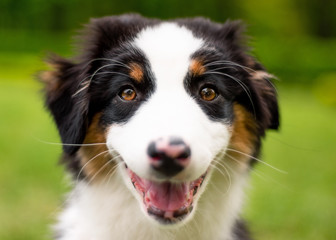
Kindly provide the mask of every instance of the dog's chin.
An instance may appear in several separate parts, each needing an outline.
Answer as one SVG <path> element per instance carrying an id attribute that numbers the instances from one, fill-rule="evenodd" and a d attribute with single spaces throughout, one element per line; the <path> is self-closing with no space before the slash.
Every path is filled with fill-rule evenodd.
<path id="1" fill-rule="evenodd" d="M 140 200 L 142 206 L 145 211 L 147 216 L 155 222 L 164 226 L 173 226 L 185 223 L 193 214 L 193 209 L 200 194 L 203 182 L 208 172 L 206 172 L 196 180 L 189 182 L 184 182 L 154 181 L 142 178 L 135 174 L 131 169 L 126 166 L 125 168 L 127 175 L 132 183 L 138 199 Z"/>

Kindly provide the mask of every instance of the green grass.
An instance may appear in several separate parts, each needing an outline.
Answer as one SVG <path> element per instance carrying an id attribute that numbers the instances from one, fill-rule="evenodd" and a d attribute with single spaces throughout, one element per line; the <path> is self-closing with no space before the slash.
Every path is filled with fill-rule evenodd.
<path id="1" fill-rule="evenodd" d="M 252 172 L 252 181 L 248 190 L 245 213 L 257 240 L 290 240 L 303 239 L 308 240 L 335 239 L 336 231 L 334 225 L 336 213 L 336 149 L 335 145 L 336 133 L 336 109 L 319 102 L 310 88 L 301 86 L 283 86 L 279 84 L 282 118 L 282 126 L 280 132 L 270 132 L 264 145 L 263 158 L 268 163 L 289 173 L 285 175 L 263 164 L 258 164 Z M 39 57 L 19 53 L 0 56 L 0 189 L 0 240 L 30 240 L 48 239 L 50 225 L 56 216 L 67 188 L 62 167 L 56 164 L 61 150 L 59 146 L 46 144 L 40 141 L 59 142 L 57 132 L 50 118 L 43 108 L 42 98 L 39 92 L 40 85 L 31 78 L 34 72 L 42 68 Z"/>
<path id="2" fill-rule="evenodd" d="M 60 151 L 60 147 L 42 143 L 38 140 L 59 142 L 56 131 L 49 116 L 45 113 L 39 92 L 40 86 L 30 76 L 39 68 L 37 64 L 39 58 L 18 55 L 14 66 L 2 67 L 0 77 L 0 107 L 1 111 L 0 124 L 0 226 L 0 239 L 6 240 L 33 239 L 48 239 L 48 226 L 53 220 L 62 195 L 65 189 L 62 168 L 56 164 Z M 9 62 L 8 58 L 1 57 L 0 62 Z"/>
<path id="3" fill-rule="evenodd" d="M 286 174 L 280 173 L 260 163 L 252 174 L 253 179 L 249 193 L 250 197 L 247 208 L 247 217 L 250 221 L 256 236 L 260 239 L 270 239 L 274 240 L 281 239 L 326 239 L 324 240 L 335 239 L 336 231 L 334 224 L 336 213 L 336 150 L 335 146 L 336 134 L 336 109 L 322 105 L 315 97 L 310 89 L 300 86 L 294 87 L 280 88 L 280 94 L 282 118 L 282 126 L 280 132 L 268 134 L 264 147 L 263 159 L 268 163 L 289 173 Z"/>

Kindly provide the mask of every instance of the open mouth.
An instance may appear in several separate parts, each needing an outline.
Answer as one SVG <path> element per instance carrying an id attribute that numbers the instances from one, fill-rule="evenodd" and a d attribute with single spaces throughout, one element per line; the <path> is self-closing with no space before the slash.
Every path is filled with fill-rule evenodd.
<path id="1" fill-rule="evenodd" d="M 148 214 L 155 218 L 158 221 L 163 224 L 170 224 L 175 223 L 185 218 L 193 209 L 193 198 L 197 193 L 204 180 L 206 173 L 199 178 L 194 181 L 190 182 L 180 183 L 173 183 L 168 181 L 164 182 L 156 182 L 141 178 L 128 168 L 126 167 L 127 172 L 131 180 L 134 187 L 143 199 L 143 203 Z"/>

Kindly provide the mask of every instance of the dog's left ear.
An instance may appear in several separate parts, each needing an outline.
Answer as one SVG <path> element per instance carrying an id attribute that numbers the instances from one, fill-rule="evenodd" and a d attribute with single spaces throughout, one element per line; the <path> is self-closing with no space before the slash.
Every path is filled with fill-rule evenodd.
<path id="1" fill-rule="evenodd" d="M 252 95 L 252 98 L 255 105 L 254 109 L 259 126 L 262 133 L 268 129 L 273 129 L 277 130 L 279 127 L 279 113 L 277 95 L 276 89 L 271 80 L 271 79 L 275 77 L 271 75 L 261 68 L 260 69 L 250 72 L 249 83 L 249 88 Z"/>
<path id="2" fill-rule="evenodd" d="M 84 76 L 82 76 L 83 72 L 83 67 L 79 64 L 72 63 L 71 61 L 58 57 L 51 57 L 48 61 L 49 65 L 53 68 L 53 70 L 42 72 L 39 76 L 40 80 L 44 83 L 44 89 L 46 100 L 45 99 L 46 105 L 50 111 L 57 125 L 63 144 L 64 152 L 70 155 L 74 154 L 80 147 L 75 144 L 80 144 L 83 142 L 86 132 L 88 124 L 88 100 L 85 93 L 86 89 L 78 92 L 79 87 Z"/>
<path id="3" fill-rule="evenodd" d="M 249 48 L 246 44 L 246 38 L 244 34 L 245 30 L 245 26 L 239 21 L 228 21 L 223 24 L 218 35 L 224 42 L 223 46 L 227 48 L 232 52 L 232 56 L 236 62 L 238 62 L 247 67 L 245 69 L 248 73 L 247 81 L 245 82 L 249 89 L 251 95 L 251 99 L 246 99 L 246 94 L 244 94 L 243 103 L 255 116 L 261 135 L 263 135 L 267 129 L 279 129 L 279 115 L 277 95 L 276 89 L 271 80 L 275 77 L 268 73 L 267 73 L 263 66 L 253 57 L 249 55 Z"/>

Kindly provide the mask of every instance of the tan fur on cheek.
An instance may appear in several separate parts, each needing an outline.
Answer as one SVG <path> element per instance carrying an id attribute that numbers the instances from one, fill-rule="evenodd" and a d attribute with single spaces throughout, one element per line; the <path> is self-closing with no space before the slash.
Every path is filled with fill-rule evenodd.
<path id="1" fill-rule="evenodd" d="M 245 108 L 238 104 L 234 104 L 234 111 L 235 117 L 233 125 L 232 134 L 229 146 L 232 150 L 227 150 L 227 153 L 230 159 L 235 162 L 239 162 L 242 167 L 248 165 L 250 158 L 248 155 L 252 155 L 255 150 L 255 145 L 258 141 L 257 132 L 257 127 L 256 123 L 252 114 L 248 112 Z"/>
<path id="2" fill-rule="evenodd" d="M 93 144 L 100 143 L 96 145 L 86 146 L 81 147 L 78 153 L 80 157 L 81 164 L 82 170 L 85 175 L 90 181 L 95 182 L 100 180 L 107 176 L 107 175 L 112 174 L 113 169 L 117 163 L 113 162 L 109 162 L 112 158 L 108 151 L 106 144 L 105 146 L 106 141 L 105 132 L 103 128 L 99 124 L 100 114 L 97 114 L 94 118 L 88 130 L 87 134 L 83 143 L 86 144 Z"/>

